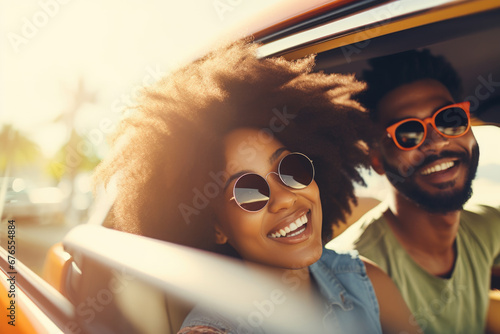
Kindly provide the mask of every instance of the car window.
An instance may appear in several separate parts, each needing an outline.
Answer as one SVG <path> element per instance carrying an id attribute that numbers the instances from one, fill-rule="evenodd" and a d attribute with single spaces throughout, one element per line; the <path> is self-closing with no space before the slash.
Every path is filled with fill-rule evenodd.
<path id="1" fill-rule="evenodd" d="M 352 73 L 359 77 L 368 66 L 367 61 L 372 58 L 413 49 L 427 48 L 434 54 L 444 56 L 456 69 L 462 79 L 464 100 L 470 102 L 472 115 L 477 118 L 473 123 L 473 130 L 482 151 L 476 178 L 473 184 L 473 196 L 470 203 L 481 203 L 499 206 L 500 202 L 495 194 L 500 190 L 500 159 L 496 151 L 496 143 L 500 138 L 500 115 L 499 111 L 500 89 L 500 65 L 497 60 L 500 56 L 500 45 L 494 41 L 500 32 L 498 5 L 485 1 L 455 3 L 443 1 L 438 3 L 401 1 L 393 3 L 381 4 L 368 11 L 362 12 L 289 35 L 265 44 L 261 49 L 262 56 L 281 55 L 290 59 L 304 56 L 310 53 L 317 53 L 317 61 L 316 70 L 337 73 Z M 354 209 L 353 216 L 347 219 L 348 226 L 365 212 L 385 198 L 388 190 L 386 178 L 379 175 L 372 170 L 363 171 L 367 187 L 356 187 L 357 193 L 361 200 L 359 207 Z M 345 230 L 345 225 L 335 229 L 335 235 Z M 343 27 L 341 31 L 335 30 L 336 27 Z"/>

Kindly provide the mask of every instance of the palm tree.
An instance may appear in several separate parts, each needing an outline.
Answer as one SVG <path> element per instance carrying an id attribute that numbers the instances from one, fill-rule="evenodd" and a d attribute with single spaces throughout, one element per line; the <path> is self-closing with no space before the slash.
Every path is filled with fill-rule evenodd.
<path id="1" fill-rule="evenodd" d="M 79 172 L 92 170 L 99 162 L 97 155 L 92 152 L 81 152 L 78 150 L 79 144 L 85 141 L 75 130 L 75 119 L 78 112 L 83 105 L 87 103 L 96 103 L 96 93 L 89 91 L 84 82 L 83 78 L 79 78 L 76 90 L 68 92 L 74 96 L 71 104 L 62 112 L 60 116 L 55 119 L 54 122 L 63 122 L 68 130 L 68 136 L 66 142 L 57 153 L 55 159 L 51 164 L 50 171 L 55 178 L 59 180 L 63 177 L 67 179 L 70 186 L 66 211 L 68 214 L 72 208 L 72 201 L 74 193 L 74 188 L 75 180 Z"/>
<path id="2" fill-rule="evenodd" d="M 86 140 L 73 129 L 72 129 L 68 140 L 56 153 L 50 164 L 49 172 L 53 178 L 59 181 L 64 177 L 74 180 L 78 172 L 87 171 L 92 171 L 100 161 L 100 159 L 97 154 L 93 151 L 86 150 L 86 151 L 79 150 L 80 144 L 83 144 Z"/>
<path id="3" fill-rule="evenodd" d="M 8 179 L 10 176 L 11 170 L 14 166 L 17 167 L 27 165 L 34 161 L 40 154 L 38 145 L 11 125 L 8 124 L 3 126 L 0 132 L 0 171 L 2 171 L 2 183 L 0 186 L 0 217 L 2 216 L 8 184 Z"/>

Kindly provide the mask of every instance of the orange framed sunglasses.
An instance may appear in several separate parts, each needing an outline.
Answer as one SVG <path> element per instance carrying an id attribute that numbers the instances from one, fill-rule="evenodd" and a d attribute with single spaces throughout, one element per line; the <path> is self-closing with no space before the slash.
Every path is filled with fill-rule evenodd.
<path id="1" fill-rule="evenodd" d="M 402 150 L 412 150 L 417 148 L 423 144 L 427 135 L 427 124 L 431 124 L 434 129 L 442 136 L 448 138 L 454 138 L 462 136 L 467 133 L 470 128 L 470 102 L 461 102 L 443 107 L 433 113 L 433 115 L 424 119 L 412 118 L 405 119 L 393 124 L 386 128 L 388 136 L 392 138 L 397 147 Z"/>

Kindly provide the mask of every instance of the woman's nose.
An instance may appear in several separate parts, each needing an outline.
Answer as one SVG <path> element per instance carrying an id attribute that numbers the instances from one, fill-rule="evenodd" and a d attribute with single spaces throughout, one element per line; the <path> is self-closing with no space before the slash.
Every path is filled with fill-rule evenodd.
<path id="1" fill-rule="evenodd" d="M 268 176 L 267 180 L 269 184 L 270 188 L 269 211 L 273 212 L 277 212 L 281 210 L 290 208 L 294 205 L 297 199 L 297 195 L 293 189 L 285 185 L 281 180 L 278 174 L 274 173 Z"/>

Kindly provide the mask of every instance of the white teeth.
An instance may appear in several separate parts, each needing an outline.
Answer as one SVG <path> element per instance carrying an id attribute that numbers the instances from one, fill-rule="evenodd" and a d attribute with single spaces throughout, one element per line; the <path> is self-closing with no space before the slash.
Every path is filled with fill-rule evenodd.
<path id="1" fill-rule="evenodd" d="M 291 234 L 290 233 L 290 237 L 292 237 L 301 233 L 305 230 L 305 227 L 300 228 L 302 229 L 296 231 Z"/>
<path id="2" fill-rule="evenodd" d="M 451 162 L 445 162 L 441 164 L 431 167 L 426 169 L 421 172 L 421 175 L 426 175 L 448 169 L 454 166 L 455 164 L 456 163 L 449 161 Z"/>
<path id="3" fill-rule="evenodd" d="M 303 215 L 286 227 L 279 230 L 269 235 L 273 238 L 277 238 L 282 237 L 292 232 L 295 232 L 291 234 L 289 236 L 289 237 L 297 235 L 301 233 L 306 229 L 304 228 L 299 230 L 299 228 L 306 224 L 308 220 L 306 215 Z"/>

